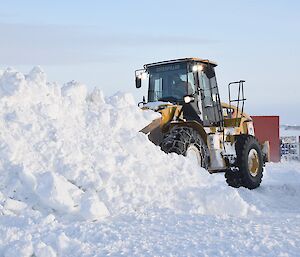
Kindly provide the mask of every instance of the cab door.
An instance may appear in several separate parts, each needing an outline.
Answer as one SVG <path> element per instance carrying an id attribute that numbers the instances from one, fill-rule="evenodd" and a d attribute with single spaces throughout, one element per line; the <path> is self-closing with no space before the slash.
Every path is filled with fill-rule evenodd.
<path id="1" fill-rule="evenodd" d="M 195 73 L 192 69 L 193 64 L 188 64 L 187 67 L 187 95 L 192 95 L 195 99 L 196 100 L 188 104 L 183 104 L 183 114 L 185 119 L 190 120 L 194 120 L 200 123 L 201 124 L 203 124 L 203 116 L 201 102 L 201 98 L 198 91 L 198 81 L 197 77 Z"/>
<path id="2" fill-rule="evenodd" d="M 214 68 L 209 65 L 203 65 L 203 69 L 198 71 L 199 82 L 201 99 L 202 104 L 203 116 L 203 126 L 222 126 L 223 120 L 223 115 L 220 100 L 217 83 Z"/>

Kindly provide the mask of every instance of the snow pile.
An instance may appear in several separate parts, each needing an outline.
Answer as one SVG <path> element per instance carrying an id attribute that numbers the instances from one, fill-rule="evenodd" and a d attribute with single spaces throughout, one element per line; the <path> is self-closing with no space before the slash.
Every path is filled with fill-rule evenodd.
<path id="1" fill-rule="evenodd" d="M 106 256 L 139 256 L 143 255 L 156 256 L 298 256 L 300 245 L 299 233 L 300 168 L 299 163 L 267 164 L 262 187 L 251 191 L 243 188 L 235 189 L 228 187 L 222 174 L 210 175 L 190 160 L 175 154 L 166 155 L 156 146 L 149 142 L 146 136 L 138 131 L 159 115 L 151 111 L 140 111 L 130 94 L 118 93 L 106 99 L 98 89 L 89 95 L 84 85 L 73 81 L 62 86 L 47 82 L 45 73 L 37 66 L 27 76 L 12 69 L 0 71 L 0 256 Z"/>
<path id="2" fill-rule="evenodd" d="M 227 187 L 223 178 L 210 176 L 195 163 L 175 154 L 166 155 L 156 146 L 149 142 L 146 136 L 137 132 L 159 115 L 151 111 L 141 111 L 137 106 L 131 94 L 119 93 L 111 97 L 105 98 L 100 90 L 96 90 L 89 96 L 85 85 L 72 81 L 61 87 L 54 83 L 48 83 L 45 73 L 37 66 L 27 76 L 12 69 L 8 69 L 1 73 L 0 82 L 0 205 L 2 212 L 16 214 L 37 211 L 46 215 L 51 213 L 71 219 L 94 220 L 121 213 L 136 212 L 144 212 L 157 208 L 168 208 L 178 212 L 245 216 L 250 212 L 256 212 L 255 207 L 248 204 L 241 198 L 237 190 Z"/>

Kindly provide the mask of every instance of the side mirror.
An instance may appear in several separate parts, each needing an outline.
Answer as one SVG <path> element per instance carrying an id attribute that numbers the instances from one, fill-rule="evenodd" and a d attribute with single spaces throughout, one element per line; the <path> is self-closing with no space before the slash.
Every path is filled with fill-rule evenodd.
<path id="1" fill-rule="evenodd" d="M 186 97 L 185 95 L 183 99 L 186 104 L 190 103 L 195 101 L 195 97 L 188 95 L 186 95 Z"/>
<path id="2" fill-rule="evenodd" d="M 141 88 L 142 84 L 142 80 L 146 78 L 147 78 L 147 74 L 145 70 L 146 69 L 138 69 L 140 70 L 136 70 L 135 73 L 135 80 L 136 88 Z"/>
<path id="3" fill-rule="evenodd" d="M 140 88 L 141 86 L 141 78 L 137 76 L 136 75 L 135 80 L 136 88 Z"/>

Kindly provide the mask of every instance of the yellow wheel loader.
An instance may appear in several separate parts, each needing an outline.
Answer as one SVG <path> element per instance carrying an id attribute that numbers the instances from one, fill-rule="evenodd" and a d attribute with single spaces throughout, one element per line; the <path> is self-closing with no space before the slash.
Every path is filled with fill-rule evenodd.
<path id="1" fill-rule="evenodd" d="M 165 153 L 175 153 L 193 158 L 197 161 L 200 166 L 206 169 L 211 173 L 224 172 L 228 185 L 236 188 L 241 186 L 251 189 L 257 188 L 262 180 L 264 164 L 269 160 L 269 149 L 268 142 L 260 144 L 255 137 L 253 123 L 251 117 L 244 113 L 244 81 L 231 82 L 228 86 L 229 94 L 229 104 L 221 103 L 215 72 L 216 63 L 208 60 L 196 58 L 185 58 L 146 64 L 144 65 L 144 69 L 136 70 L 135 75 L 136 88 L 141 88 L 142 82 L 148 82 L 148 101 L 144 100 L 138 104 L 143 109 L 151 109 L 161 114 L 161 118 L 155 120 L 140 131 L 146 134 L 153 143 L 160 146 Z M 236 97 L 232 97 L 233 88 L 236 93 Z"/>

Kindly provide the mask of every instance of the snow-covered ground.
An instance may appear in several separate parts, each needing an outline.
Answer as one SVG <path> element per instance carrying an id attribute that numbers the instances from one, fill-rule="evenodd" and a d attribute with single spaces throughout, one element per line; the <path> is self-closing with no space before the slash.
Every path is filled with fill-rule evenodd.
<path id="1" fill-rule="evenodd" d="M 159 148 L 148 141 L 147 137 L 138 131 L 158 115 L 151 111 L 140 111 L 130 94 L 118 93 L 106 99 L 98 89 L 89 95 L 85 86 L 73 81 L 62 86 L 47 82 L 45 73 L 37 66 L 27 76 L 12 69 L 0 71 L 0 256 L 121 256 L 300 256 L 300 163 L 267 164 L 261 187 L 251 191 L 243 188 L 235 189 L 227 186 L 222 174 L 210 175 L 190 160 L 175 154 L 165 155 Z"/>

